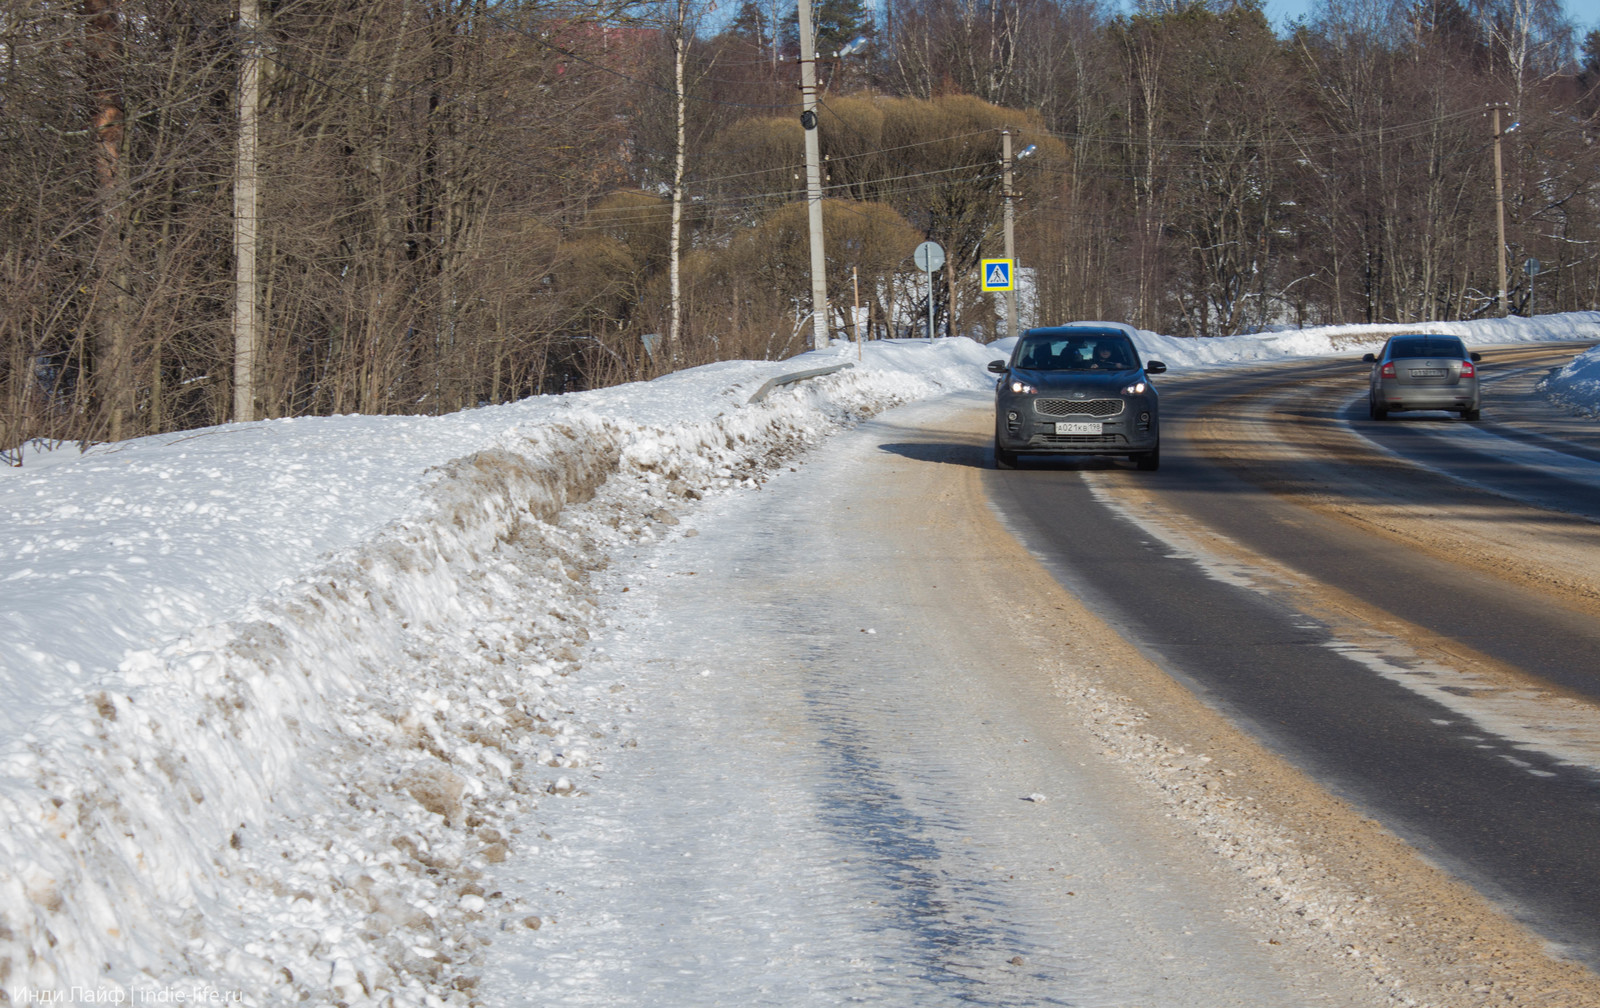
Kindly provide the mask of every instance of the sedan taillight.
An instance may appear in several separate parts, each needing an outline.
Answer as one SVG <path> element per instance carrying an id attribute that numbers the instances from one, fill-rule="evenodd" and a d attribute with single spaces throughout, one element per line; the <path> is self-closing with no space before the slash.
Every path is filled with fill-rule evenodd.
<path id="1" fill-rule="evenodd" d="M 1460 377 L 1465 378 L 1475 377 L 1475 366 L 1473 362 L 1469 360 L 1462 360 L 1460 367 Z"/>
<path id="2" fill-rule="evenodd" d="M 1380 372 L 1381 376 L 1385 378 L 1395 378 L 1397 374 L 1395 364 L 1390 362 L 1382 365 Z"/>

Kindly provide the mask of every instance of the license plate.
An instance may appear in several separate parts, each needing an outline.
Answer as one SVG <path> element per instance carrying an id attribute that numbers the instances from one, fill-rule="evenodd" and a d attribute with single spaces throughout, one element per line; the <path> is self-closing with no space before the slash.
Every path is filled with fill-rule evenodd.
<path id="1" fill-rule="evenodd" d="M 1411 369 L 1408 374 L 1412 377 L 1444 377 L 1446 372 L 1442 369 Z"/>
<path id="2" fill-rule="evenodd" d="M 1102 433 L 1102 424 L 1097 422 L 1057 422 L 1055 426 L 1057 435 L 1098 435 Z"/>

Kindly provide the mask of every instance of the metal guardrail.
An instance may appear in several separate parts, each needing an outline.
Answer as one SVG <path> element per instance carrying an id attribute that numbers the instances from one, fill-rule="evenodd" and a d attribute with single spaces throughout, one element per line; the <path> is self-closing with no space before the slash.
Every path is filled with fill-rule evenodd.
<path id="1" fill-rule="evenodd" d="M 768 380 L 749 398 L 749 404 L 754 404 L 764 400 L 773 389 L 802 381 L 808 379 L 823 376 L 854 367 L 853 363 L 846 362 L 834 365 L 778 376 Z"/>

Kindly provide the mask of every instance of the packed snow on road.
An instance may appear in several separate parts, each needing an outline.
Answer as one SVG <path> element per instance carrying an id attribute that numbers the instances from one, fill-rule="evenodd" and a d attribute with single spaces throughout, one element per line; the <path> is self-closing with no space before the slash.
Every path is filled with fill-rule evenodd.
<path id="1" fill-rule="evenodd" d="M 700 874 L 671 843 L 652 846 L 640 823 L 684 823 L 672 761 L 648 767 L 652 782 L 611 780 L 640 731 L 689 731 L 692 710 L 653 711 L 672 691 L 627 693 L 614 652 L 649 662 L 650 638 L 594 644 L 614 621 L 618 585 L 636 592 L 692 563 L 714 573 L 727 553 L 697 555 L 692 516 L 770 485 L 767 507 L 822 440 L 897 407 L 986 392 L 996 349 L 961 339 L 844 343 L 785 362 L 723 362 L 625 386 L 485 407 L 437 418 L 348 416 L 265 420 L 86 447 L 24 444 L 0 468 L 0 838 L 0 991 L 13 1003 L 669 1004 L 686 961 L 721 973 L 716 1004 L 973 1002 L 972 988 L 921 989 L 877 975 L 818 994 L 802 942 L 782 956 L 741 928 L 675 931 L 674 899 Z M 1394 327 L 1348 326 L 1199 341 L 1142 334 L 1143 351 L 1178 370 L 1370 350 Z M 839 882 L 817 897 L 830 922 L 801 929 L 814 940 L 836 926 L 836 944 L 874 940 L 860 923 L 879 896 L 851 890 L 855 868 L 826 862 L 826 848 L 740 852 L 734 844 L 705 878 L 804 869 Z M 1116 983 L 1118 949 L 1083 937 L 1080 988 L 1046 995 L 1014 978 L 981 1003 L 1131 1004 L 1140 989 Z M 1600 312 L 1435 326 L 1479 345 L 1600 338 Z M 1600 356 L 1590 351 L 1548 377 L 1545 392 L 1577 412 L 1600 413 Z M 697 775 L 703 814 L 768 804 L 746 778 Z M 625 840 L 636 848 L 627 898 L 608 891 L 605 850 Z M 716 605 L 707 601 L 702 623 L 681 609 L 669 629 L 681 642 L 718 640 Z M 574 871 L 572 894 L 611 902 L 603 915 L 547 896 L 562 890 L 557 871 Z M 762 702 L 723 683 L 708 717 Z M 569 920 L 588 920 L 585 938 L 552 952 Z M 770 379 L 836 364 L 848 368 L 771 388 Z M 1116 837 L 1100 836 L 1090 857 L 1116 864 Z M 1147 971 L 1153 938 L 1125 960 Z M 693 758 L 665 737 L 655 751 Z M 587 812 L 610 789 L 627 798 Z M 631 946 L 659 954 L 620 962 Z M 996 968 L 1028 969 L 1020 953 Z M 1204 956 L 1192 942 L 1175 955 Z"/>

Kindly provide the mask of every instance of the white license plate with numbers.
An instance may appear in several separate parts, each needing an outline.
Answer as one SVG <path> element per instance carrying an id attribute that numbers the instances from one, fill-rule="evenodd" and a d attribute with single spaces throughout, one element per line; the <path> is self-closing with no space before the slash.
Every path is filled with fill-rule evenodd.
<path id="1" fill-rule="evenodd" d="M 1413 369 L 1409 370 L 1409 375 L 1416 378 L 1429 377 L 1444 377 L 1446 372 L 1442 369 L 1438 369 L 1427 368 L 1423 369 Z"/>
<path id="2" fill-rule="evenodd" d="M 1102 433 L 1102 424 L 1098 422 L 1057 422 L 1055 426 L 1057 435 L 1098 435 Z"/>

